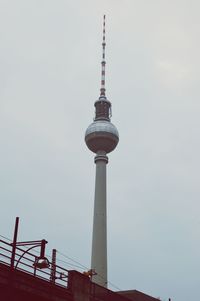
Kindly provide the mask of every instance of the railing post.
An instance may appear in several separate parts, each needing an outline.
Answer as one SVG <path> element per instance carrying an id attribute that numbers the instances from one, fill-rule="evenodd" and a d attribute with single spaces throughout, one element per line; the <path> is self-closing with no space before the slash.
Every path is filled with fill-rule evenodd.
<path id="1" fill-rule="evenodd" d="M 14 233 L 12 245 L 12 249 L 11 262 L 11 268 L 14 269 L 15 259 L 16 245 L 17 241 L 18 229 L 19 221 L 19 217 L 16 217 L 16 219 Z"/>
<path id="2" fill-rule="evenodd" d="M 56 249 L 53 249 L 52 252 L 52 258 L 51 269 L 51 273 L 50 278 L 51 282 L 55 284 L 56 276 Z"/>

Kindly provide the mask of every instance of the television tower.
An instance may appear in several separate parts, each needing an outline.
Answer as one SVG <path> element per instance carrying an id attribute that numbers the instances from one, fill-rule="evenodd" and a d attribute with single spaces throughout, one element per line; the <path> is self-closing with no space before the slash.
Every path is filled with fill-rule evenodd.
<path id="1" fill-rule="evenodd" d="M 103 34 L 102 51 L 101 74 L 101 86 L 99 99 L 94 103 L 95 109 L 95 116 L 94 121 L 87 129 L 85 135 L 85 141 L 89 149 L 96 154 L 94 161 L 96 165 L 95 193 L 94 206 L 93 231 L 92 244 L 92 248 L 91 269 L 95 272 L 92 277 L 92 281 L 102 286 L 107 287 L 107 240 L 106 195 L 106 165 L 108 162 L 107 154 L 114 150 L 118 143 L 119 139 L 119 135 L 116 127 L 110 122 L 111 114 L 111 102 L 107 99 L 105 91 L 105 67 L 106 63 L 105 58 L 105 48 L 106 44 L 105 39 L 105 14 L 103 20 Z"/>

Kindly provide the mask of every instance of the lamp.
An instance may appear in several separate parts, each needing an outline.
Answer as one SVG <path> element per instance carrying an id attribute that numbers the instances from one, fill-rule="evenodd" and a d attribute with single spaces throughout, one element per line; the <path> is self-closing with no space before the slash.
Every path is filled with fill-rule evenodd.
<path id="1" fill-rule="evenodd" d="M 45 246 L 47 242 L 46 240 L 42 240 L 41 242 L 41 246 L 40 255 L 38 258 L 37 256 L 33 265 L 35 268 L 44 269 L 49 267 L 49 260 L 44 256 L 45 252 Z"/>
<path id="2" fill-rule="evenodd" d="M 40 254 L 40 255 L 38 258 L 37 256 L 33 265 L 36 268 L 44 269 L 49 267 L 49 263 L 48 259 L 44 256 L 45 252 L 45 246 L 47 242 L 47 241 L 43 239 L 44 240 L 35 241 L 17 242 L 16 243 L 16 247 L 19 246 L 31 246 L 31 247 L 24 251 L 19 258 L 15 266 L 15 270 L 16 269 L 22 257 L 32 249 L 36 247 L 41 247 Z"/>
<path id="3" fill-rule="evenodd" d="M 40 255 L 38 258 L 37 256 L 33 265 L 36 268 L 42 269 L 50 267 L 49 266 L 49 262 L 47 258 L 45 256 L 45 246 L 48 242 L 45 240 L 29 241 L 21 242 L 17 242 L 18 227 L 19 221 L 19 217 L 16 217 L 16 221 L 15 226 L 13 241 L 11 244 L 12 248 L 11 264 L 11 268 L 16 269 L 22 257 L 32 249 L 36 247 L 41 247 L 40 251 Z M 16 263 L 16 265 L 14 265 L 15 261 L 15 255 L 17 246 L 30 246 L 28 249 L 23 252 L 19 258 Z"/>

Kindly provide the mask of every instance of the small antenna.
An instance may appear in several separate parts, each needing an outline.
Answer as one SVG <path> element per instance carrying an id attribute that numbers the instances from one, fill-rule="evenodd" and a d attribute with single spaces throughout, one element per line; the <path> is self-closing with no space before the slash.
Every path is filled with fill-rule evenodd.
<path id="1" fill-rule="evenodd" d="M 106 89 L 105 88 L 105 67 L 106 63 L 105 58 L 105 48 L 106 44 L 105 39 L 105 20 L 106 16 L 104 14 L 103 19 L 103 34 L 102 51 L 102 57 L 101 68 L 102 66 L 101 71 L 101 82 L 100 97 L 106 98 L 105 93 Z"/>

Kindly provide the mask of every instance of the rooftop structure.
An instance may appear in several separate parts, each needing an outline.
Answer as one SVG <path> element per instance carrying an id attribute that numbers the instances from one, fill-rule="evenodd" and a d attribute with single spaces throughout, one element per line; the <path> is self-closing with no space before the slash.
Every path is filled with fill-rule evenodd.
<path id="1" fill-rule="evenodd" d="M 43 246 L 43 242 L 47 243 L 46 240 L 36 241 L 17 242 L 17 235 L 14 235 L 13 241 L 0 240 L 0 300 L 5 301 L 78 301 L 128 301 L 130 296 L 132 301 L 157 301 L 159 300 L 136 291 L 130 292 L 126 295 L 127 292 L 114 292 L 92 282 L 88 276 L 74 270 L 68 270 L 62 263 L 62 267 L 56 263 L 55 249 L 53 248 L 52 257 L 46 255 Z M 49 258 L 48 264 L 42 264 L 38 261 L 43 255 L 43 260 Z M 31 250 L 35 247 L 41 247 L 40 251 L 38 254 Z"/>

